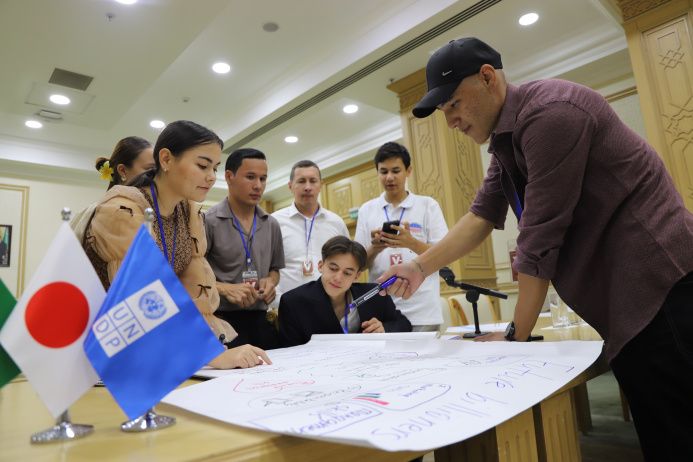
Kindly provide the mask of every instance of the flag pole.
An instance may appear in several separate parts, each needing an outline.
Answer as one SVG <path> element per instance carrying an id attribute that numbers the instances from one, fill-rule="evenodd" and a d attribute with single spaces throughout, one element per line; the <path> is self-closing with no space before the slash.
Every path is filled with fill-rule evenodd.
<path id="1" fill-rule="evenodd" d="M 41 444 L 74 439 L 87 435 L 93 432 L 93 425 L 73 424 L 70 419 L 69 407 L 58 418 L 55 425 L 47 429 L 32 435 L 30 440 L 32 444 Z M 69 207 L 64 207 L 61 212 L 63 222 L 69 222 L 71 217 L 71 211 Z"/>
<path id="2" fill-rule="evenodd" d="M 125 432 L 139 432 L 150 431 L 168 427 L 174 425 L 176 421 L 175 417 L 159 415 L 155 412 L 154 406 L 152 408 L 139 417 L 121 424 L 121 430 Z M 147 207 L 144 212 L 145 218 L 145 226 L 150 235 L 153 237 L 153 229 L 154 209 Z"/>

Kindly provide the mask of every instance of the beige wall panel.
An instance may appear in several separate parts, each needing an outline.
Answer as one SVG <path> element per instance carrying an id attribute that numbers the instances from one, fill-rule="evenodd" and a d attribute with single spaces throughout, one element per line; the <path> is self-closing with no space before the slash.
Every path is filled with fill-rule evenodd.
<path id="1" fill-rule="evenodd" d="M 693 71 L 691 32 L 691 1 L 685 0 L 647 2 L 640 0 L 619 1 L 624 20 L 624 24 L 639 95 L 648 140 L 661 156 L 689 210 L 693 210 L 693 165 L 690 160 L 693 153 Z"/>

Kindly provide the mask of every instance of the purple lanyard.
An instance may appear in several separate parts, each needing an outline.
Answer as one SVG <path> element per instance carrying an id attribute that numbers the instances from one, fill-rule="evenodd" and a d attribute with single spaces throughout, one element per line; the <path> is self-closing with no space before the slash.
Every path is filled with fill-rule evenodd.
<path id="1" fill-rule="evenodd" d="M 155 189 L 152 182 L 150 185 L 150 189 L 153 199 L 157 214 L 157 218 L 160 230 L 161 239 L 165 256 L 167 261 L 169 261 L 165 235 L 159 210 L 158 202 L 156 196 Z M 176 213 L 175 218 L 174 233 L 172 251 L 170 260 L 170 264 L 171 268 L 173 268 L 175 256 L 176 237 L 177 235 L 177 208 L 175 209 Z"/>
<path id="2" fill-rule="evenodd" d="M 306 255 L 308 255 L 309 245 L 310 239 L 312 234 L 312 230 L 314 222 L 315 217 L 319 211 L 319 205 L 318 208 L 314 214 L 311 220 L 310 232 L 309 230 L 308 232 L 307 225 L 307 220 L 304 216 L 304 228 L 306 236 Z"/>
<path id="3" fill-rule="evenodd" d="M 245 251 L 246 255 L 248 271 L 250 271 L 251 265 L 251 253 L 250 253 L 254 239 L 255 230 L 256 226 L 256 222 L 257 214 L 254 215 L 253 224 L 253 230 L 248 244 L 247 245 L 243 233 L 241 229 L 241 225 L 232 210 L 231 211 L 232 215 L 237 225 L 239 232 L 241 236 Z"/>
<path id="4" fill-rule="evenodd" d="M 390 221 L 388 213 L 386 208 L 387 206 L 386 204 L 384 207 L 383 206 L 387 221 Z M 401 214 L 399 220 L 400 222 L 400 224 L 406 209 L 403 206 Z"/>
<path id="5" fill-rule="evenodd" d="M 345 311 L 344 322 L 344 326 L 340 326 L 345 334 L 348 334 L 348 314 L 350 310 L 349 311 L 348 294 L 348 290 L 345 294 Z"/>

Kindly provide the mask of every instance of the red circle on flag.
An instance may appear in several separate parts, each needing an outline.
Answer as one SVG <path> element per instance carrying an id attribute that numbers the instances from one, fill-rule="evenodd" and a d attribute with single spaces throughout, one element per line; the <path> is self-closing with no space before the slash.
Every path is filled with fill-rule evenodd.
<path id="1" fill-rule="evenodd" d="M 86 298 L 79 288 L 67 282 L 52 282 L 39 289 L 30 299 L 25 310 L 25 322 L 28 331 L 35 341 L 46 347 L 53 348 L 64 348 L 79 339 L 87 326 L 89 318 L 89 306 Z"/>

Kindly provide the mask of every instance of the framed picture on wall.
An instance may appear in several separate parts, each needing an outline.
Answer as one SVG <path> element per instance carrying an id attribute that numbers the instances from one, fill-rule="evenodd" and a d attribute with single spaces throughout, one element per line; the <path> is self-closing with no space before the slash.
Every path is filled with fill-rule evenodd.
<path id="1" fill-rule="evenodd" d="M 0 267 L 10 267 L 10 256 L 12 229 L 12 225 L 6 225 L 0 224 Z"/>

